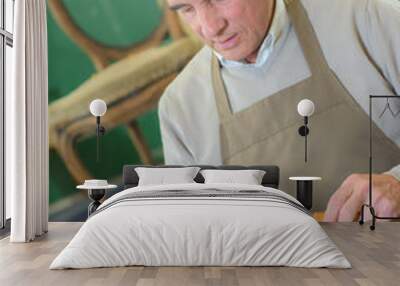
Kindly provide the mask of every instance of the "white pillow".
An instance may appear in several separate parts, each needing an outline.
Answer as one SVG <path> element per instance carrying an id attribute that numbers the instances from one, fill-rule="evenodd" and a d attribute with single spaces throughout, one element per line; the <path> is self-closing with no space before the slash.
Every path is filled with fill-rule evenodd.
<path id="1" fill-rule="evenodd" d="M 138 167 L 134 169 L 137 173 L 139 178 L 138 186 L 155 185 L 172 184 L 195 183 L 194 179 L 201 168 L 197 167 L 192 167 L 170 168 L 156 168 Z"/>
<path id="2" fill-rule="evenodd" d="M 206 183 L 227 183 L 242 184 L 257 185 L 261 185 L 264 176 L 266 172 L 261 170 L 223 170 L 207 169 L 200 172 L 204 178 Z"/>

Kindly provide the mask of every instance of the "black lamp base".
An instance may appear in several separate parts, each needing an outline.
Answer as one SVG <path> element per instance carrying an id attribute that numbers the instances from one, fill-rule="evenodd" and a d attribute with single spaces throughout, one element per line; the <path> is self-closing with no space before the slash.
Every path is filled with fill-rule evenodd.
<path id="1" fill-rule="evenodd" d="M 300 127 L 299 127 L 298 131 L 299 135 L 303 136 L 304 137 L 310 134 L 308 133 L 310 132 L 308 127 L 304 125 Z"/>

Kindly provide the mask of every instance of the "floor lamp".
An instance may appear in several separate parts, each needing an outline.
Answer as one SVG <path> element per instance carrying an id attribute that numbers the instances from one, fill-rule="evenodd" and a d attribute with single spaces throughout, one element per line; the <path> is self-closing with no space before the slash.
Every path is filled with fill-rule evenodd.
<path id="1" fill-rule="evenodd" d="M 370 226 L 370 230 L 375 230 L 376 219 L 389 220 L 399 220 L 400 217 L 381 217 L 376 215 L 375 210 L 372 204 L 372 164 L 373 160 L 372 144 L 372 128 L 373 124 L 372 119 L 372 103 L 373 99 L 380 99 L 385 98 L 387 101 L 385 108 L 381 114 L 380 117 L 388 110 L 392 114 L 393 118 L 400 114 L 400 111 L 396 114 L 394 113 L 389 104 L 389 99 L 391 98 L 396 99 L 400 99 L 400 96 L 396 95 L 387 96 L 387 95 L 382 96 L 376 95 L 369 95 L 369 111 L 370 129 L 370 133 L 369 137 L 370 141 L 369 158 L 369 200 L 368 204 L 363 204 L 361 208 L 361 214 L 359 222 L 360 226 L 364 224 L 364 208 L 366 207 L 369 209 L 372 216 L 372 223 Z"/>

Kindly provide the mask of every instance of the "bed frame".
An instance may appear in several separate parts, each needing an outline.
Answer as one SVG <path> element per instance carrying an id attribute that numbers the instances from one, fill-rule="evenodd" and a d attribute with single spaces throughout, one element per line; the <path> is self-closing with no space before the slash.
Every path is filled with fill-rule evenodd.
<path id="1" fill-rule="evenodd" d="M 206 165 L 189 165 L 199 167 L 203 170 L 204 169 L 210 169 L 233 170 L 242 170 L 251 169 L 262 170 L 266 171 L 262 181 L 262 185 L 267 187 L 278 188 L 279 186 L 279 166 L 267 165 L 244 166 L 234 165 L 216 166 Z M 125 189 L 137 186 L 138 184 L 139 178 L 135 170 L 136 167 L 158 167 L 156 168 L 187 167 L 182 165 L 162 165 L 158 166 L 140 165 L 124 165 L 123 170 L 123 184 L 122 189 Z M 200 173 L 193 179 L 198 183 L 204 183 L 204 179 Z"/>

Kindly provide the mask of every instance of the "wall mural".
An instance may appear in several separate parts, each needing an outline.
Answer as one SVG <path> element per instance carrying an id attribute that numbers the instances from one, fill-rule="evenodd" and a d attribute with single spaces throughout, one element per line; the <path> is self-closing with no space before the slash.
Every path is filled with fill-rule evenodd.
<path id="1" fill-rule="evenodd" d="M 75 220 L 78 212 L 76 207 L 86 212 L 87 201 L 85 192 L 78 192 L 75 187 L 86 179 L 95 178 L 106 179 L 118 185 L 124 164 L 152 163 L 156 164 L 163 163 L 162 150 L 156 107 L 163 90 L 190 59 L 199 48 L 198 43 L 184 32 L 176 16 L 157 1 L 139 0 L 88 0 L 84 1 L 74 0 L 65 1 L 57 0 L 48 0 L 49 99 L 50 185 L 50 220 Z M 96 163 L 96 121 L 89 111 L 89 103 L 95 98 L 101 98 L 108 104 L 108 110 L 102 121 L 107 133 L 101 138 L 100 160 Z"/>

